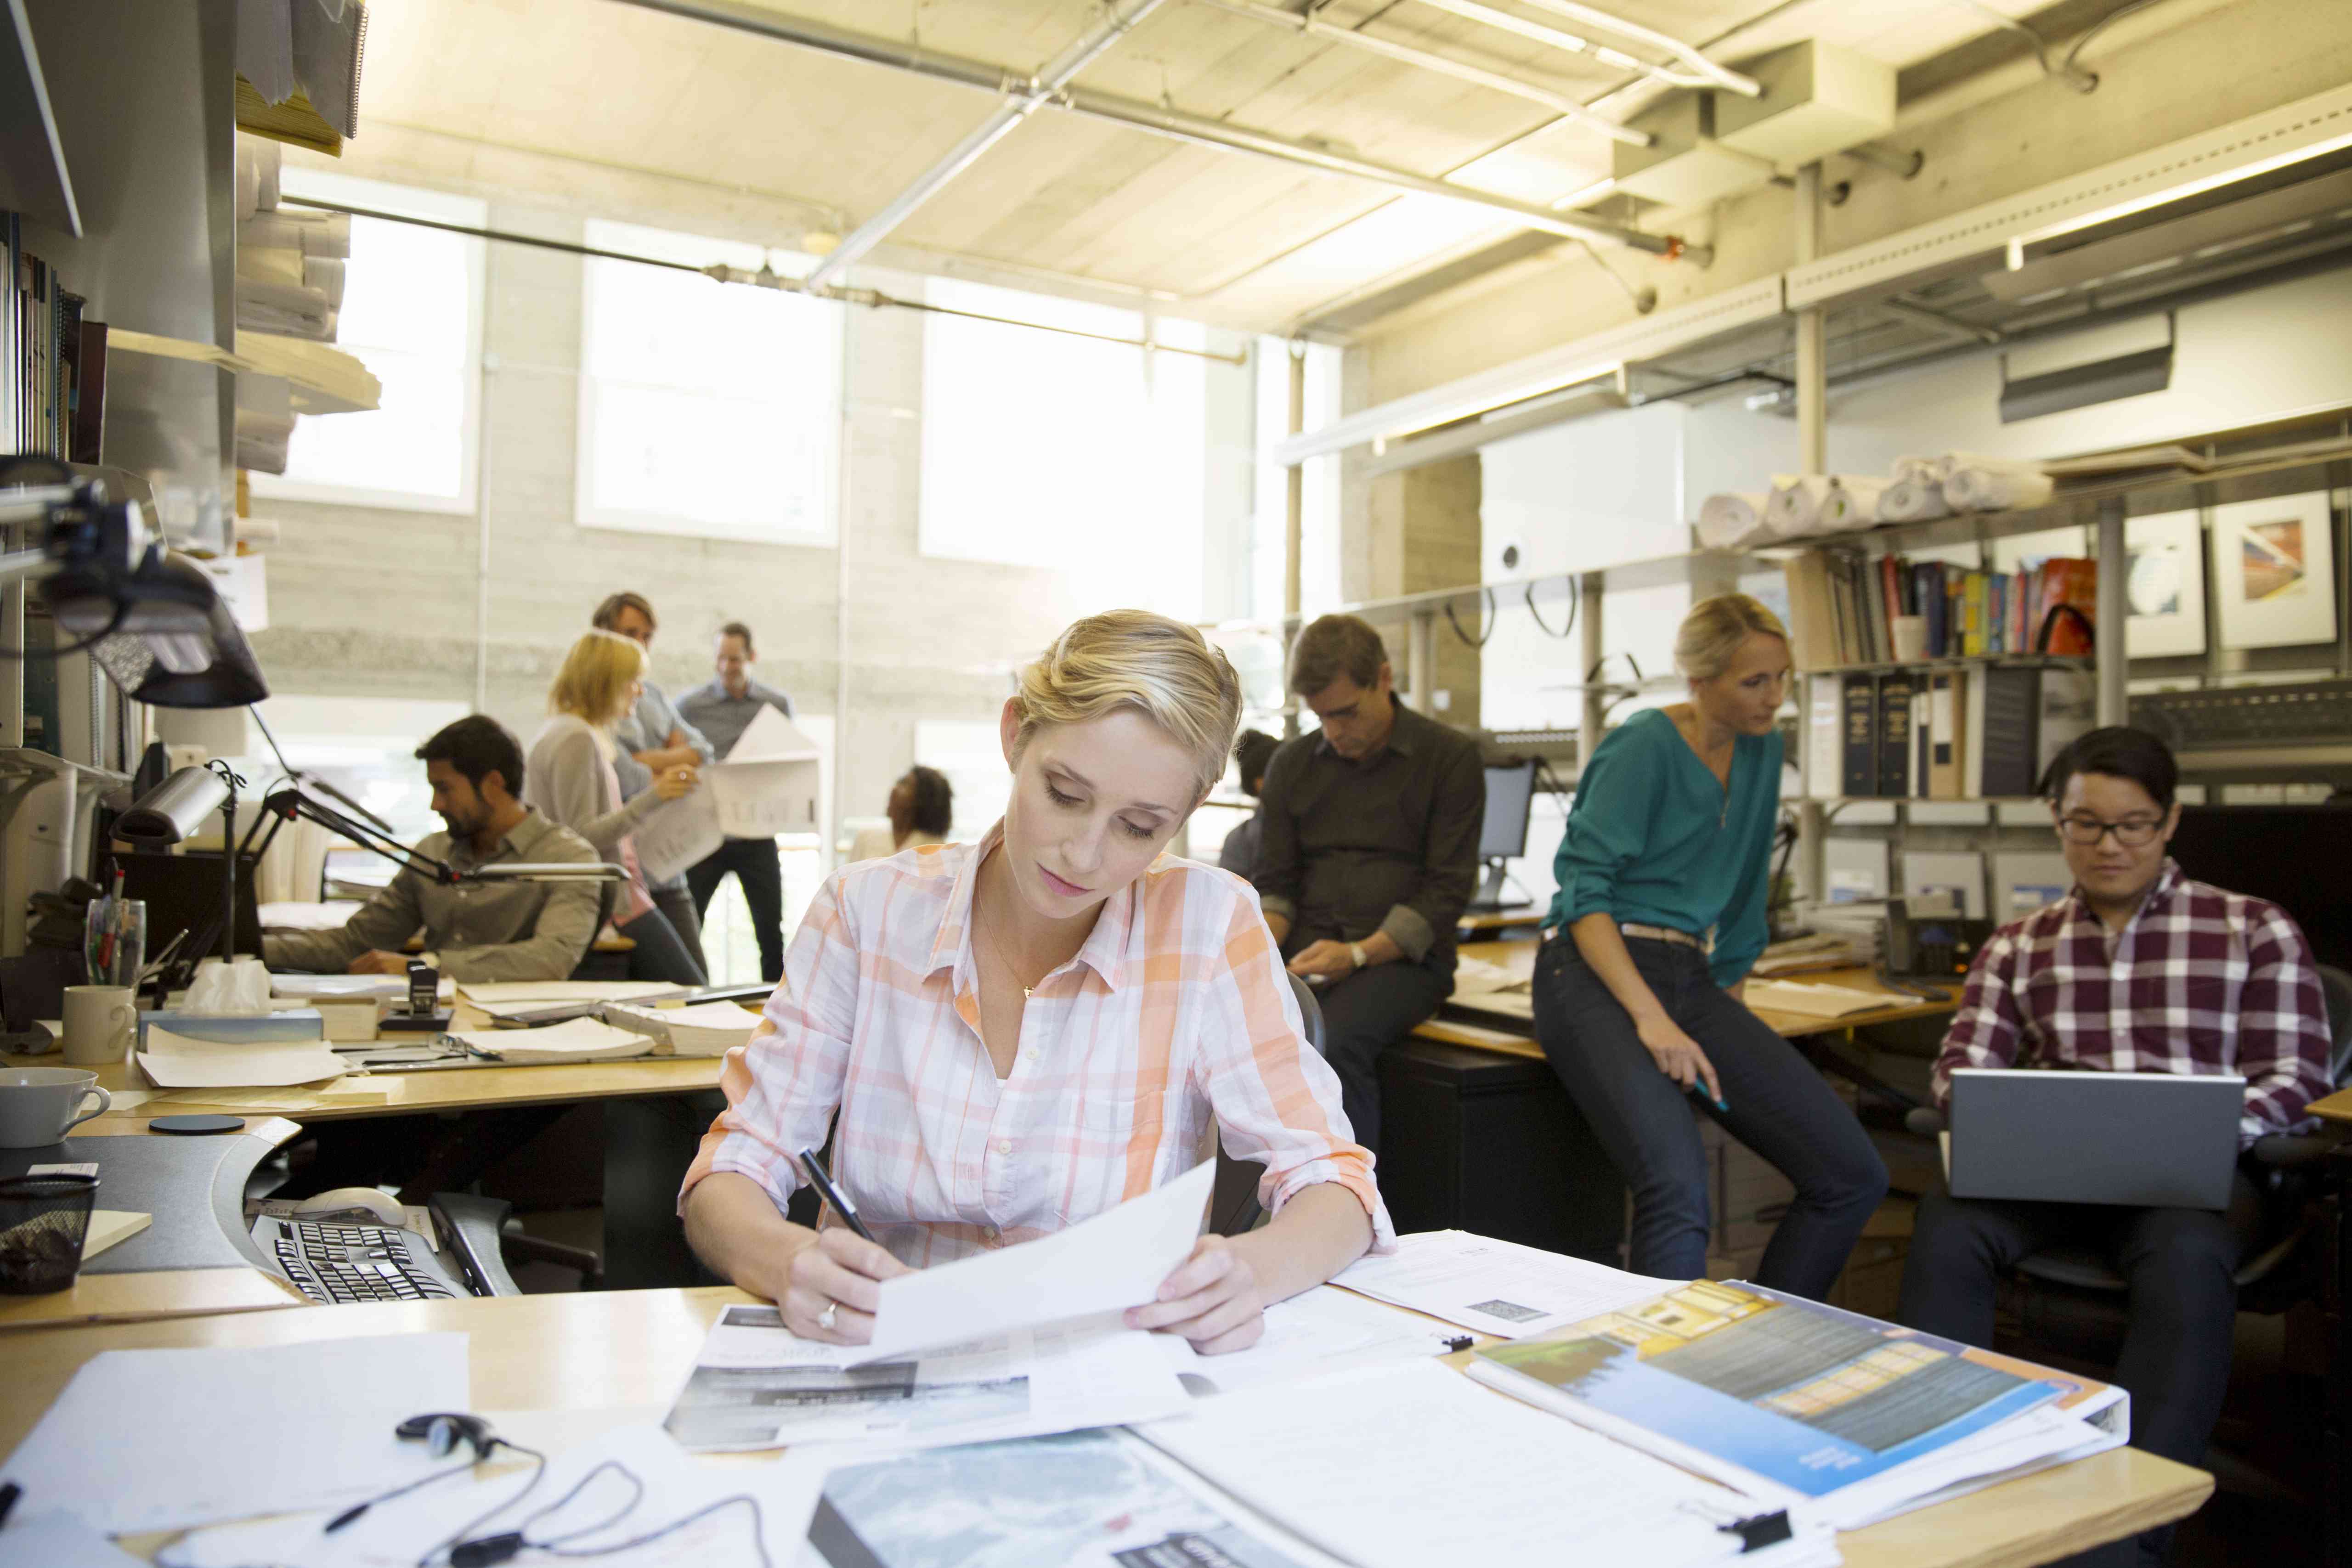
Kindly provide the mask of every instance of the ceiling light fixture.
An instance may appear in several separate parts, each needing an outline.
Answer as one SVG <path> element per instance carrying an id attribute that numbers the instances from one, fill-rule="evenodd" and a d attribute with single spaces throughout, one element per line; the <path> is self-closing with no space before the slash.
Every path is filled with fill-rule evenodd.
<path id="1" fill-rule="evenodd" d="M 1548 375 L 1538 382 L 1418 418 L 1414 423 L 1384 433 L 1374 441 L 1375 455 L 1383 455 L 1387 444 L 1420 432 L 1496 413 L 1538 398 L 1608 378 L 1615 381 L 1617 392 L 1626 392 L 1626 365 L 1621 361 L 1582 367 L 1566 373 Z"/>
<path id="2" fill-rule="evenodd" d="M 2352 144 L 2352 132 L 2320 142 L 2300 147 L 2268 159 L 2236 167 L 2056 223 L 2011 238 L 2006 246 L 2006 270 L 2018 271 L 2026 265 L 2025 251 L 2029 246 L 2091 228 L 2337 152 Z"/>

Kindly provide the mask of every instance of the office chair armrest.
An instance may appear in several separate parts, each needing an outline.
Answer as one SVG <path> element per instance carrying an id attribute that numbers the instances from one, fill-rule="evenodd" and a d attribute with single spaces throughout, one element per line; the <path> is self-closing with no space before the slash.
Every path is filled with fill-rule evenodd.
<path id="1" fill-rule="evenodd" d="M 446 1258 L 480 1296 L 511 1296 L 521 1292 L 507 1270 L 502 1256 L 501 1227 L 513 1207 L 508 1201 L 460 1193 L 436 1193 L 429 1203 L 439 1223 Z"/>
<path id="2" fill-rule="evenodd" d="M 2250 1151 L 2254 1164 L 2266 1169 L 2280 1170 L 2304 1169 L 2318 1165 L 2340 1145 L 2340 1140 L 2316 1134 L 2273 1134 L 2256 1139 Z"/>
<path id="3" fill-rule="evenodd" d="M 1941 1110 L 1930 1105 L 1919 1105 L 1907 1111 L 1905 1117 L 1905 1125 L 1909 1132 L 1923 1136 L 1935 1136 L 1946 1131 L 1948 1125 L 1945 1114 Z"/>

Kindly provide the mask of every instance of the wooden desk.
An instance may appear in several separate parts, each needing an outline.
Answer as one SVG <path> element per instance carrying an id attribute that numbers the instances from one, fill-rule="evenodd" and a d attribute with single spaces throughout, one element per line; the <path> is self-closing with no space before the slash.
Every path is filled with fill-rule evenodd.
<path id="1" fill-rule="evenodd" d="M 468 1333 L 472 1407 L 480 1410 L 594 1412 L 665 1407 L 720 1308 L 752 1299 L 730 1288 L 477 1299 L 425 1304 L 345 1305 L 295 1312 L 243 1313 L 103 1327 L 53 1330 L 7 1341 L 11 1376 L 0 1399 L 0 1453 L 14 1448 L 82 1364 L 101 1351 L 143 1347 L 254 1346 L 406 1332 L 455 1331 Z M 1839 1545 L 1850 1568 L 2018 1568 L 2046 1562 L 2185 1516 L 2201 1505 L 2213 1488 L 2207 1474 L 2127 1448 L 2038 1474 L 1841 1537 Z M 151 1535 L 127 1543 L 151 1554 L 170 1537 Z M 583 1419 L 583 1437 L 599 1424 Z"/>
<path id="2" fill-rule="evenodd" d="M 2310 1113 L 2331 1124 L 2340 1126 L 2352 1126 L 2352 1088 L 2341 1090 L 2311 1103 L 2308 1108 Z"/>
<path id="3" fill-rule="evenodd" d="M 133 1123 L 140 1131 L 153 1115 L 208 1110 L 253 1116 L 283 1115 L 306 1123 L 377 1116 L 499 1109 L 622 1098 L 689 1093 L 717 1088 L 724 1059 L 696 1057 L 544 1066 L 480 1067 L 407 1072 L 390 1071 L 348 1075 L 316 1088 L 207 1091 L 201 1103 L 190 1093 L 163 1106 L 132 1105 L 84 1124 L 81 1132 L 128 1130 L 109 1124 Z M 91 1069 L 108 1090 L 142 1089 L 130 1062 Z M 454 1009 L 453 1027 L 463 1030 L 489 1029 L 488 1017 L 460 1000 Z M 14 1066 L 57 1065 L 61 1059 L 53 1054 L 44 1057 L 0 1056 L 0 1061 Z"/>
<path id="4" fill-rule="evenodd" d="M 276 1275 L 247 1266 L 99 1273 L 82 1272 L 69 1290 L 37 1296 L 0 1296 L 0 1357 L 26 1341 L 13 1337 L 7 1332 L 247 1312 L 310 1305 L 309 1299 Z M 100 1118 L 75 1129 L 74 1138 L 145 1134 L 145 1120 Z M 248 1124 L 246 1133 L 280 1147 L 300 1131 L 295 1123 L 274 1117 Z"/>
<path id="5" fill-rule="evenodd" d="M 1529 929 L 1540 926 L 1548 917 L 1548 908 L 1541 906 L 1531 906 L 1519 910 L 1465 914 L 1454 925 L 1458 933 L 1488 933 Z"/>
<path id="6" fill-rule="evenodd" d="M 1419 1037 L 1453 1044 L 1539 1059 L 1543 1051 L 1532 1038 L 1532 999 L 1525 990 L 1459 998 L 1446 1005 L 1456 1016 L 1430 1019 L 1413 1031 Z M 1953 987 L 1948 1001 L 1920 1000 L 1830 1019 L 1759 1009 L 1755 1015 L 1786 1039 L 1835 1032 L 1864 1025 L 1947 1016 L 1958 1010 L 1958 987 Z M 1459 955 L 1509 969 L 1515 977 L 1531 976 L 1538 944 L 1526 940 L 1468 943 L 1460 946 Z M 1801 979 L 1858 988 L 1877 988 L 1875 973 L 1858 967 L 1804 975 Z M 2345 1116 L 2352 1121 L 2352 1092 L 2347 1092 Z"/>

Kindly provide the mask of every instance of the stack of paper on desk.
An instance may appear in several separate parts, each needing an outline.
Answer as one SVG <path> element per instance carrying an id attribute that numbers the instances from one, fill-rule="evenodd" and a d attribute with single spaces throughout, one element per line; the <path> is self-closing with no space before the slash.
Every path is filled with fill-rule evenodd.
<path id="1" fill-rule="evenodd" d="M 1749 1549 L 1726 1526 L 1759 1511 L 1739 1496 L 1646 1455 L 1494 1396 L 1449 1368 L 1428 1362 L 1338 1376 L 1310 1385 L 1242 1393 L 1196 1405 L 1190 1416 L 1141 1427 L 1137 1435 L 1309 1542 L 1361 1568 L 1416 1568 L 1432 1563 L 1477 1563 L 1482 1568 L 1558 1568 L 1561 1564 L 1626 1564 L 1667 1568 L 1737 1561 L 1744 1568 L 1811 1568 L 1839 1561 L 1829 1530 L 1799 1521 L 1787 1540 Z"/>
<path id="2" fill-rule="evenodd" d="M 679 1444 L 698 1451 L 761 1449 L 825 1441 L 892 1441 L 928 1446 L 1054 1432 L 1161 1417 L 1186 1409 L 1192 1398 L 1164 1357 L 1155 1335 L 1099 1322 L 1034 1329 L 952 1345 L 903 1360 L 855 1365 L 856 1349 L 803 1340 L 790 1333 L 774 1306 L 743 1305 L 724 1308 L 665 1425 Z"/>
<path id="3" fill-rule="evenodd" d="M 447 1467 L 415 1443 L 395 1438 L 394 1424 L 421 1411 L 470 1409 L 466 1335 L 427 1333 L 265 1346 L 109 1350 L 87 1361 L 0 1469 L 0 1480 L 16 1482 L 27 1499 L 68 1509 L 108 1534 L 153 1531 L 348 1503 Z M 0 1545 L 0 1560 L 19 1561 Z"/>
<path id="4" fill-rule="evenodd" d="M 624 1002 L 678 994 L 680 988 L 666 982 L 563 980 L 503 982 L 465 982 L 458 988 L 467 1000 L 494 1015 L 501 1009 L 550 1006 L 568 1002 Z"/>
<path id="5" fill-rule="evenodd" d="M 1412 1233 L 1399 1239 L 1399 1251 L 1388 1257 L 1366 1256 L 1334 1278 L 1332 1283 L 1496 1337 L 1516 1338 L 1540 1333 L 1653 1296 L 1678 1282 L 1635 1275 L 1588 1260 L 1457 1230 Z"/>
<path id="6" fill-rule="evenodd" d="M 747 1042 L 761 1016 L 731 1002 L 709 1002 L 680 1008 L 657 1008 L 614 1003 L 601 1009 L 601 1016 L 608 1024 L 648 1036 L 669 1055 L 687 1057 L 716 1057 Z"/>
<path id="7" fill-rule="evenodd" d="M 135 1060 L 151 1082 L 161 1088 L 278 1087 L 321 1082 L 342 1075 L 347 1066 L 320 1039 L 297 1042 L 225 1042 L 189 1040 L 161 1029 L 151 1029 Z"/>
<path id="8" fill-rule="evenodd" d="M 580 1018 L 541 1029 L 456 1031 L 453 1037 L 465 1042 L 471 1051 L 512 1065 L 549 1065 L 625 1060 L 652 1054 L 655 1042 L 644 1034 L 614 1028 L 593 1018 Z"/>
<path id="9" fill-rule="evenodd" d="M 1744 994 L 1748 1007 L 1760 1012 L 1779 1011 L 1811 1018 L 1835 1018 L 1865 1011 L 1907 1006 L 1920 998 L 1878 990 L 1865 990 L 1816 982 L 1751 978 Z"/>
<path id="10" fill-rule="evenodd" d="M 1847 1530 L 2026 1471 L 2121 1445 L 2128 1438 L 2128 1400 L 2122 1390 L 1746 1283 L 1699 1281 L 1546 1336 L 1481 1349 L 1469 1375 L 1506 1393 L 1733 1487 L 1768 1507 Z"/>

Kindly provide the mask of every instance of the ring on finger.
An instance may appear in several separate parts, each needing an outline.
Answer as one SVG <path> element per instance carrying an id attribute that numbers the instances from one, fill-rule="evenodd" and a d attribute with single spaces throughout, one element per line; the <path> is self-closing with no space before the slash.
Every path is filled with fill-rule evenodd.
<path id="1" fill-rule="evenodd" d="M 836 1326 L 839 1302 L 829 1300 L 824 1308 L 815 1320 L 819 1327 L 827 1332 L 833 1332 Z"/>

